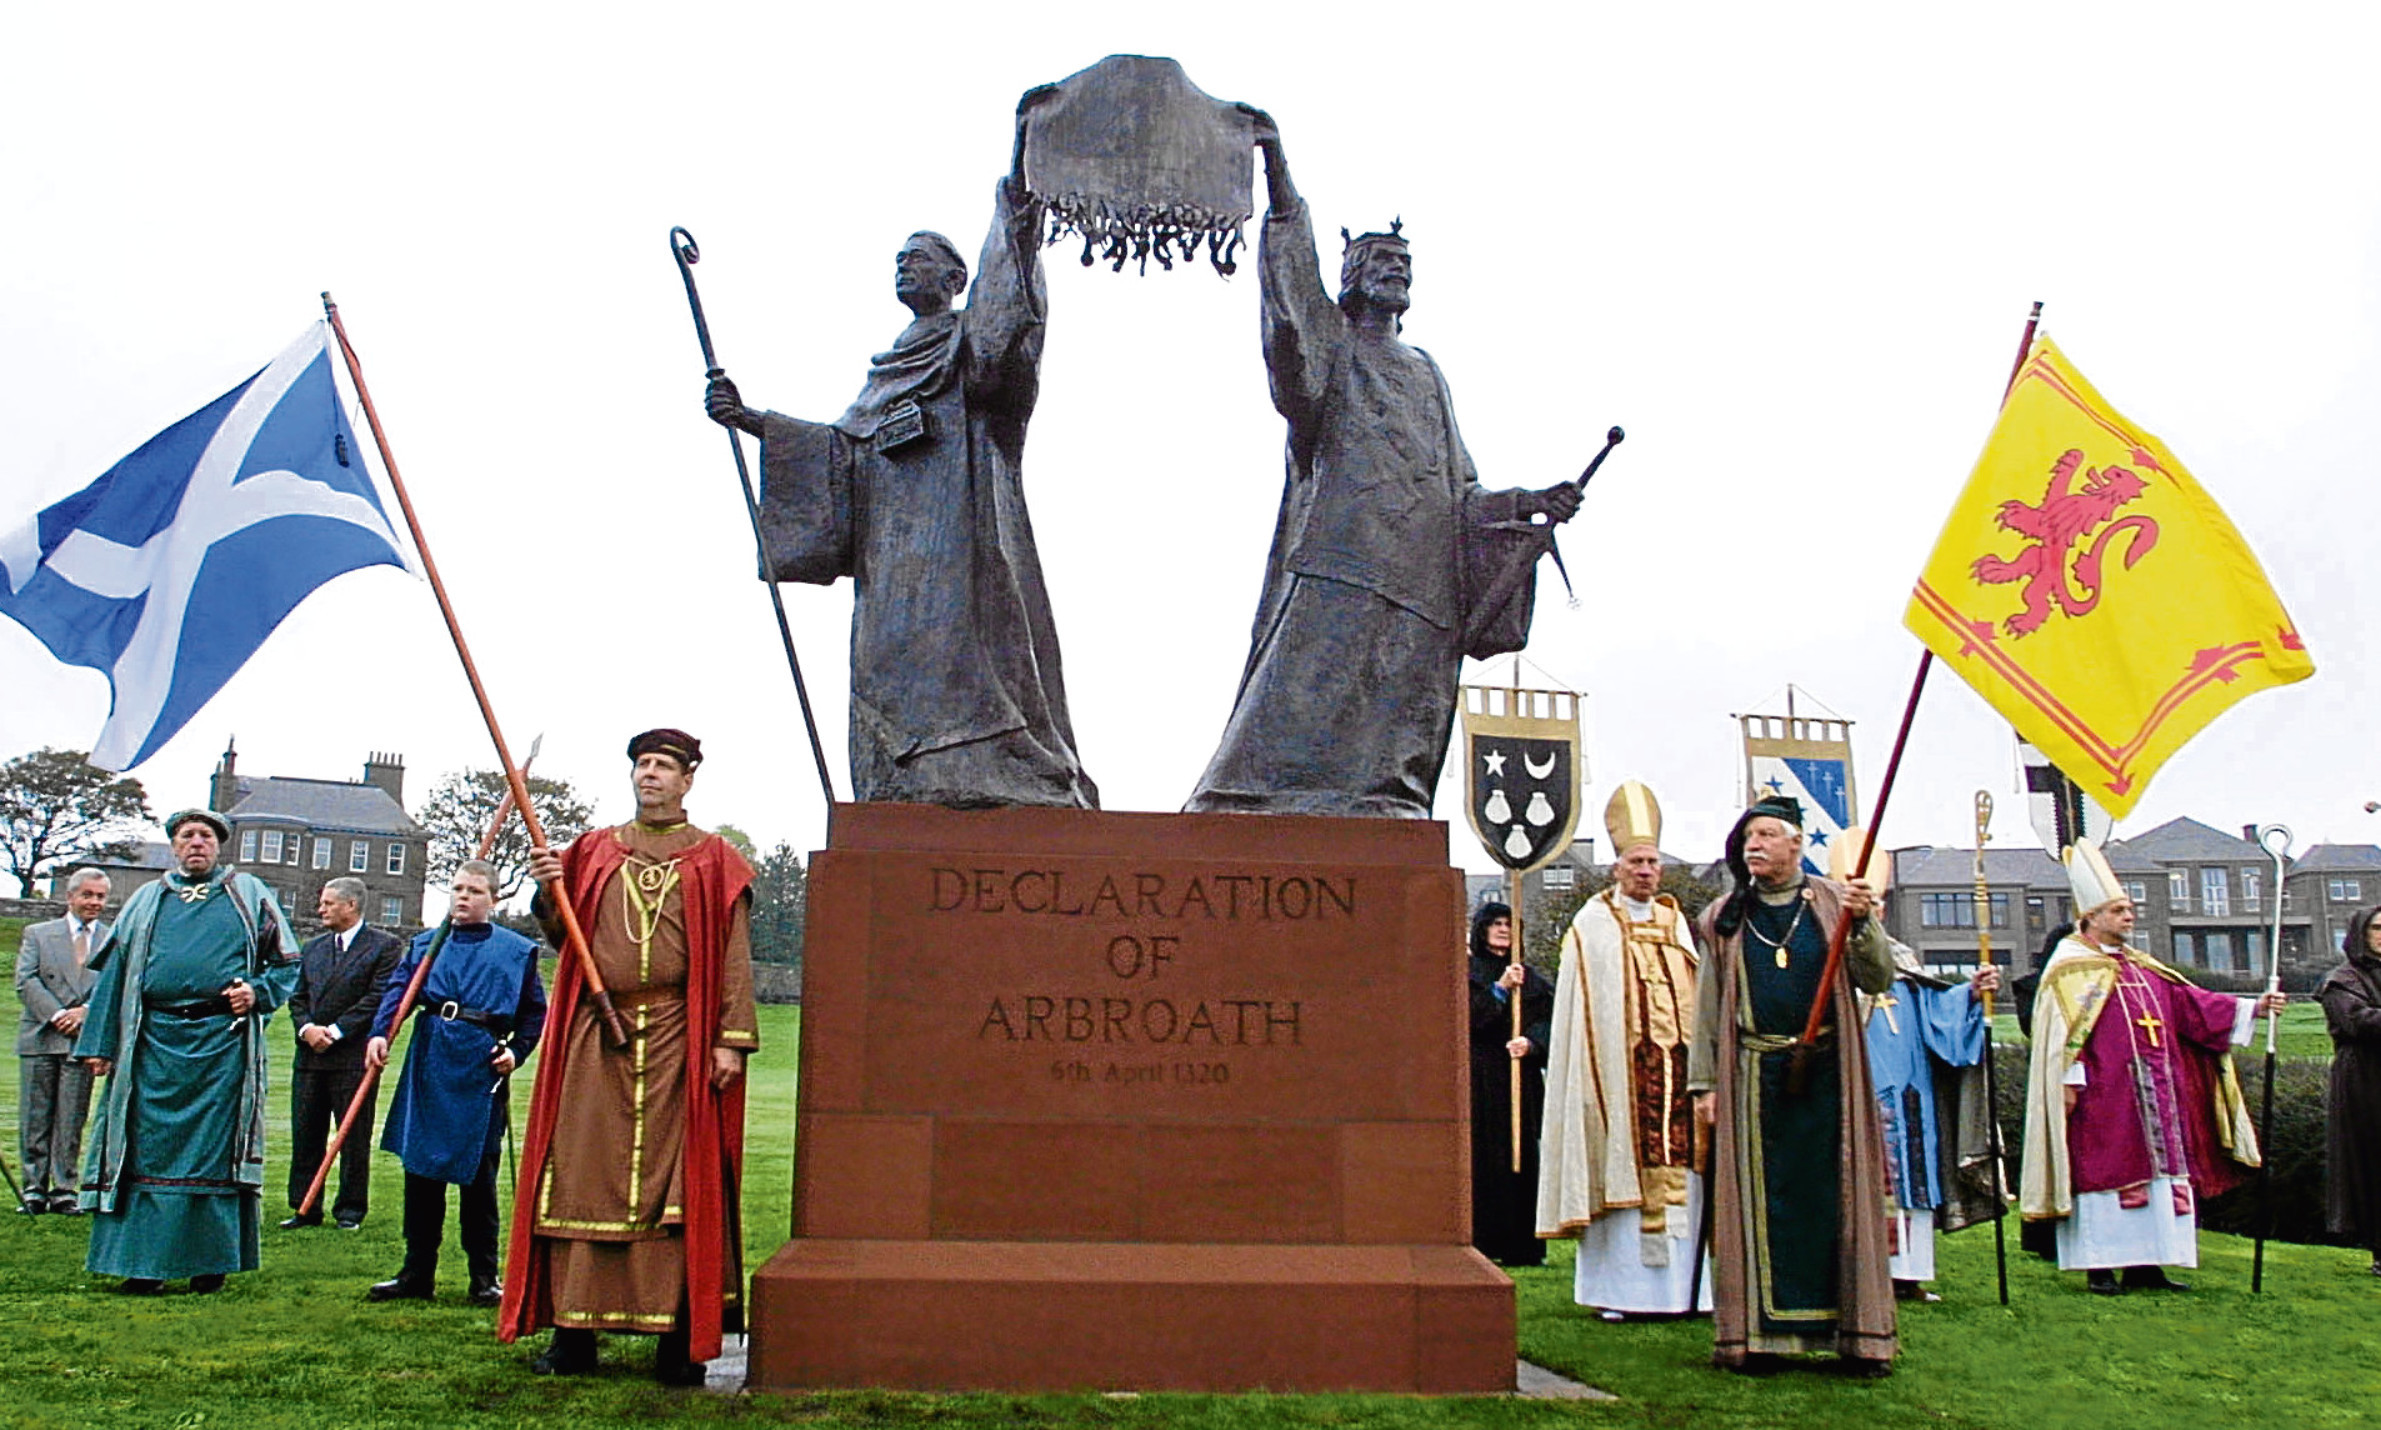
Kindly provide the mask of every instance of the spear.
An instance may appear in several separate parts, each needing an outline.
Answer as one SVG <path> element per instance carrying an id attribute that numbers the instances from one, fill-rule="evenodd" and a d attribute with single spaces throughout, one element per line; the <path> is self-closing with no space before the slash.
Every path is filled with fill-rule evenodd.
<path id="1" fill-rule="evenodd" d="M 2266 1043 L 2263 1064 L 2262 1106 L 2258 1129 L 2260 1160 L 2258 1171 L 2258 1230 L 2253 1251 L 2252 1292 L 2261 1294 L 2265 1244 L 2271 1233 L 2272 1217 L 2270 1131 L 2272 1122 L 2276 1064 L 2277 1014 L 2269 1010 L 2266 1016 Z M 2283 893 L 2287 853 L 2293 839 L 2288 827 L 2274 823 L 2258 830 L 2258 841 L 2274 862 L 2274 876 L 2272 884 L 2273 922 L 2268 950 L 2269 976 L 2265 992 L 2270 995 L 2279 991 Z"/>
<path id="2" fill-rule="evenodd" d="M 793 639 L 761 522 L 760 511 L 738 432 L 730 427 L 727 431 L 747 512 L 760 560 L 761 575 L 768 590 L 826 804 L 831 812 L 837 799 Z M 690 232 L 681 226 L 670 230 L 671 247 L 685 287 L 709 381 L 724 377 L 724 369 L 718 364 L 691 266 L 700 261 L 699 247 Z"/>
<path id="3" fill-rule="evenodd" d="M 327 292 L 321 294 L 325 312 L 334 332 L 421 561 L 504 772 L 513 802 L 521 816 L 534 848 L 549 844 L 519 768 L 515 765 L 427 543 L 407 489 L 402 480 L 362 374 L 358 358 L 346 334 L 336 305 Z M 625 1049 L 631 1041 L 628 1028 L 610 999 L 562 879 L 542 887 L 547 900 L 556 909 L 565 928 L 565 956 L 577 961 L 611 1045 Z"/>
<path id="4" fill-rule="evenodd" d="M 384 1067 L 368 1067 L 327 1147 L 321 1163 L 311 1181 L 296 1215 L 303 1217 L 311 1214 L 319 1201 L 330 1172 L 375 1089 Z M 401 996 L 390 1024 L 392 1040 L 411 1014 L 437 956 L 447 942 L 452 926 L 451 913 L 442 921 Z M 509 786 L 504 793 L 474 857 L 484 860 L 490 856 L 515 804 Z M 523 775 L 539 754 L 543 735 L 534 740 L 523 766 Z"/>

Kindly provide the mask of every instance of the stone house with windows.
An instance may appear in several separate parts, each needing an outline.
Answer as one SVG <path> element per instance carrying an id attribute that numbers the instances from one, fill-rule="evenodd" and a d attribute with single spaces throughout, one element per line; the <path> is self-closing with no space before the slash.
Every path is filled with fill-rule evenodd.
<path id="1" fill-rule="evenodd" d="M 366 921 L 393 932 L 422 927 L 430 832 L 412 820 L 402 806 L 404 767 L 401 756 L 375 753 L 367 758 L 360 781 L 287 777 L 243 777 L 236 772 L 236 751 L 228 745 L 214 774 L 209 807 L 224 816 L 232 830 L 229 861 L 266 882 L 292 918 L 311 924 L 323 884 L 342 875 L 362 879 L 367 891 L 362 912 Z"/>
<path id="2" fill-rule="evenodd" d="M 1926 968 L 1947 976 L 1961 976 L 1977 965 L 1979 954 L 1978 908 L 1975 897 L 1975 855 L 1972 849 L 1915 846 L 1892 850 L 1892 876 L 1886 903 L 1886 929 L 1892 937 L 1916 950 Z M 1988 848 L 1984 857 L 1987 894 L 1985 918 L 1996 964 L 2023 973 L 2035 967 L 2049 929 L 2072 918 L 2071 897 L 2063 869 L 2040 848 Z"/>
<path id="3" fill-rule="evenodd" d="M 2133 944 L 2174 965 L 2222 986 L 2246 988 L 2271 973 L 2269 948 L 2274 913 L 2271 860 L 2248 829 L 2238 838 L 2186 816 L 2105 846 L 2104 853 L 2138 909 Z M 1974 850 L 1918 847 L 1894 851 L 1894 892 L 1888 902 L 1887 931 L 1917 950 L 1930 969 L 1959 973 L 1975 965 Z M 1995 960 L 2023 974 L 2037 968 L 2048 930 L 2073 918 L 2072 899 L 2063 868 L 2040 848 L 1986 849 L 1986 870 Z M 2283 912 L 2283 971 L 2285 986 L 2303 991 L 2330 966 L 2322 958 L 2308 961 L 2309 889 L 2320 887 L 2314 873 L 2303 883 L 2294 867 Z M 2381 848 L 2361 877 L 2381 902 Z M 2334 873 L 2324 877 L 2357 882 L 2357 875 Z"/>
<path id="4" fill-rule="evenodd" d="M 2291 864 L 2286 880 L 2285 969 L 2303 957 L 2305 969 L 2318 979 L 2341 959 L 2348 922 L 2358 910 L 2381 903 L 2381 845 L 2315 844 Z M 2293 938 L 2303 918 L 2304 939 Z"/>
<path id="5" fill-rule="evenodd" d="M 2263 980 L 2273 972 L 2271 942 L 2274 914 L 2273 861 L 2248 826 L 2237 837 L 2185 816 L 2120 842 L 2126 852 L 2160 867 L 2166 886 L 2164 938 L 2141 945 L 2179 968 Z M 2282 966 L 2286 980 L 2296 986 L 2294 947 L 2302 957 L 2306 946 L 2307 914 L 2284 903 Z"/>

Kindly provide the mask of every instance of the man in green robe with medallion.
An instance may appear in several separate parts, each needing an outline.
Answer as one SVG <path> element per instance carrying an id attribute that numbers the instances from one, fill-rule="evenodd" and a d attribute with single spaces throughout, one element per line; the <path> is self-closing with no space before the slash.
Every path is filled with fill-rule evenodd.
<path id="1" fill-rule="evenodd" d="M 1856 1374 L 1887 1374 L 1898 1348 L 1886 1216 L 1885 1158 L 1855 990 L 1876 994 L 1890 987 L 1896 972 L 1865 880 L 1834 881 L 1804 872 L 1800 804 L 1783 797 L 1761 799 L 1738 821 L 1725 846 L 1734 889 L 1705 912 L 1698 927 L 1705 951 L 1687 1079 L 1697 1120 L 1712 1131 L 1709 1176 L 1716 1365 L 1739 1372 L 1771 1368 L 1783 1354 L 1833 1351 Z M 1845 917 L 1850 919 L 1844 959 L 1831 984 L 1822 986 L 1831 935 Z M 1816 999 L 1824 999 L 1827 1015 L 1810 1044 L 1801 1037 Z"/>
<path id="2" fill-rule="evenodd" d="M 197 1294 L 219 1291 L 227 1273 L 258 1268 L 267 1059 L 263 1022 L 290 995 L 298 975 L 297 940 L 265 883 L 217 862 L 230 828 L 218 814 L 194 808 L 167 819 L 174 870 L 132 893 L 107 940 L 90 960 L 99 975 L 75 1052 L 106 1082 L 93 1126 L 79 1200 L 93 1218 L 87 1270 L 120 1278 L 125 1292 L 153 1295 L 167 1279 L 186 1277 Z"/>

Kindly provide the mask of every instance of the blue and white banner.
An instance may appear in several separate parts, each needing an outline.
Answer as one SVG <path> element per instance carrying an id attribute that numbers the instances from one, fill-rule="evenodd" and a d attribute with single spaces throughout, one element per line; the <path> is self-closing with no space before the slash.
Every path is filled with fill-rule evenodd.
<path id="1" fill-rule="evenodd" d="M 113 690 L 112 710 L 89 758 L 102 769 L 129 770 L 154 754 L 224 685 L 298 602 L 335 576 L 378 563 L 410 569 L 344 416 L 332 370 L 327 323 L 317 322 L 258 375 L 153 438 L 88 486 L 0 535 L 0 612 L 27 627 L 59 660 L 105 672 Z"/>
<path id="2" fill-rule="evenodd" d="M 1749 794 L 1748 801 L 1779 795 L 1796 799 L 1804 812 L 1804 866 L 1807 874 L 1826 875 L 1830 848 L 1858 819 L 1848 721 L 1833 719 L 1750 715 L 1739 718 L 1743 724 Z"/>

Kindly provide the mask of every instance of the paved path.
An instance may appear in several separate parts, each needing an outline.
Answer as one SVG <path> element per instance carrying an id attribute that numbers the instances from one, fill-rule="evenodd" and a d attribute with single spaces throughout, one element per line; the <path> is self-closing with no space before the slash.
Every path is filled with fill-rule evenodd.
<path id="1" fill-rule="evenodd" d="M 1517 1362 L 1516 1396 L 1527 1399 L 1582 1400 L 1614 1400 L 1618 1397 L 1523 1360 Z M 728 1335 L 723 1338 L 722 1354 L 708 1363 L 705 1390 L 716 1393 L 737 1393 L 743 1389 L 747 1373 L 747 1341 L 743 1335 Z"/>

